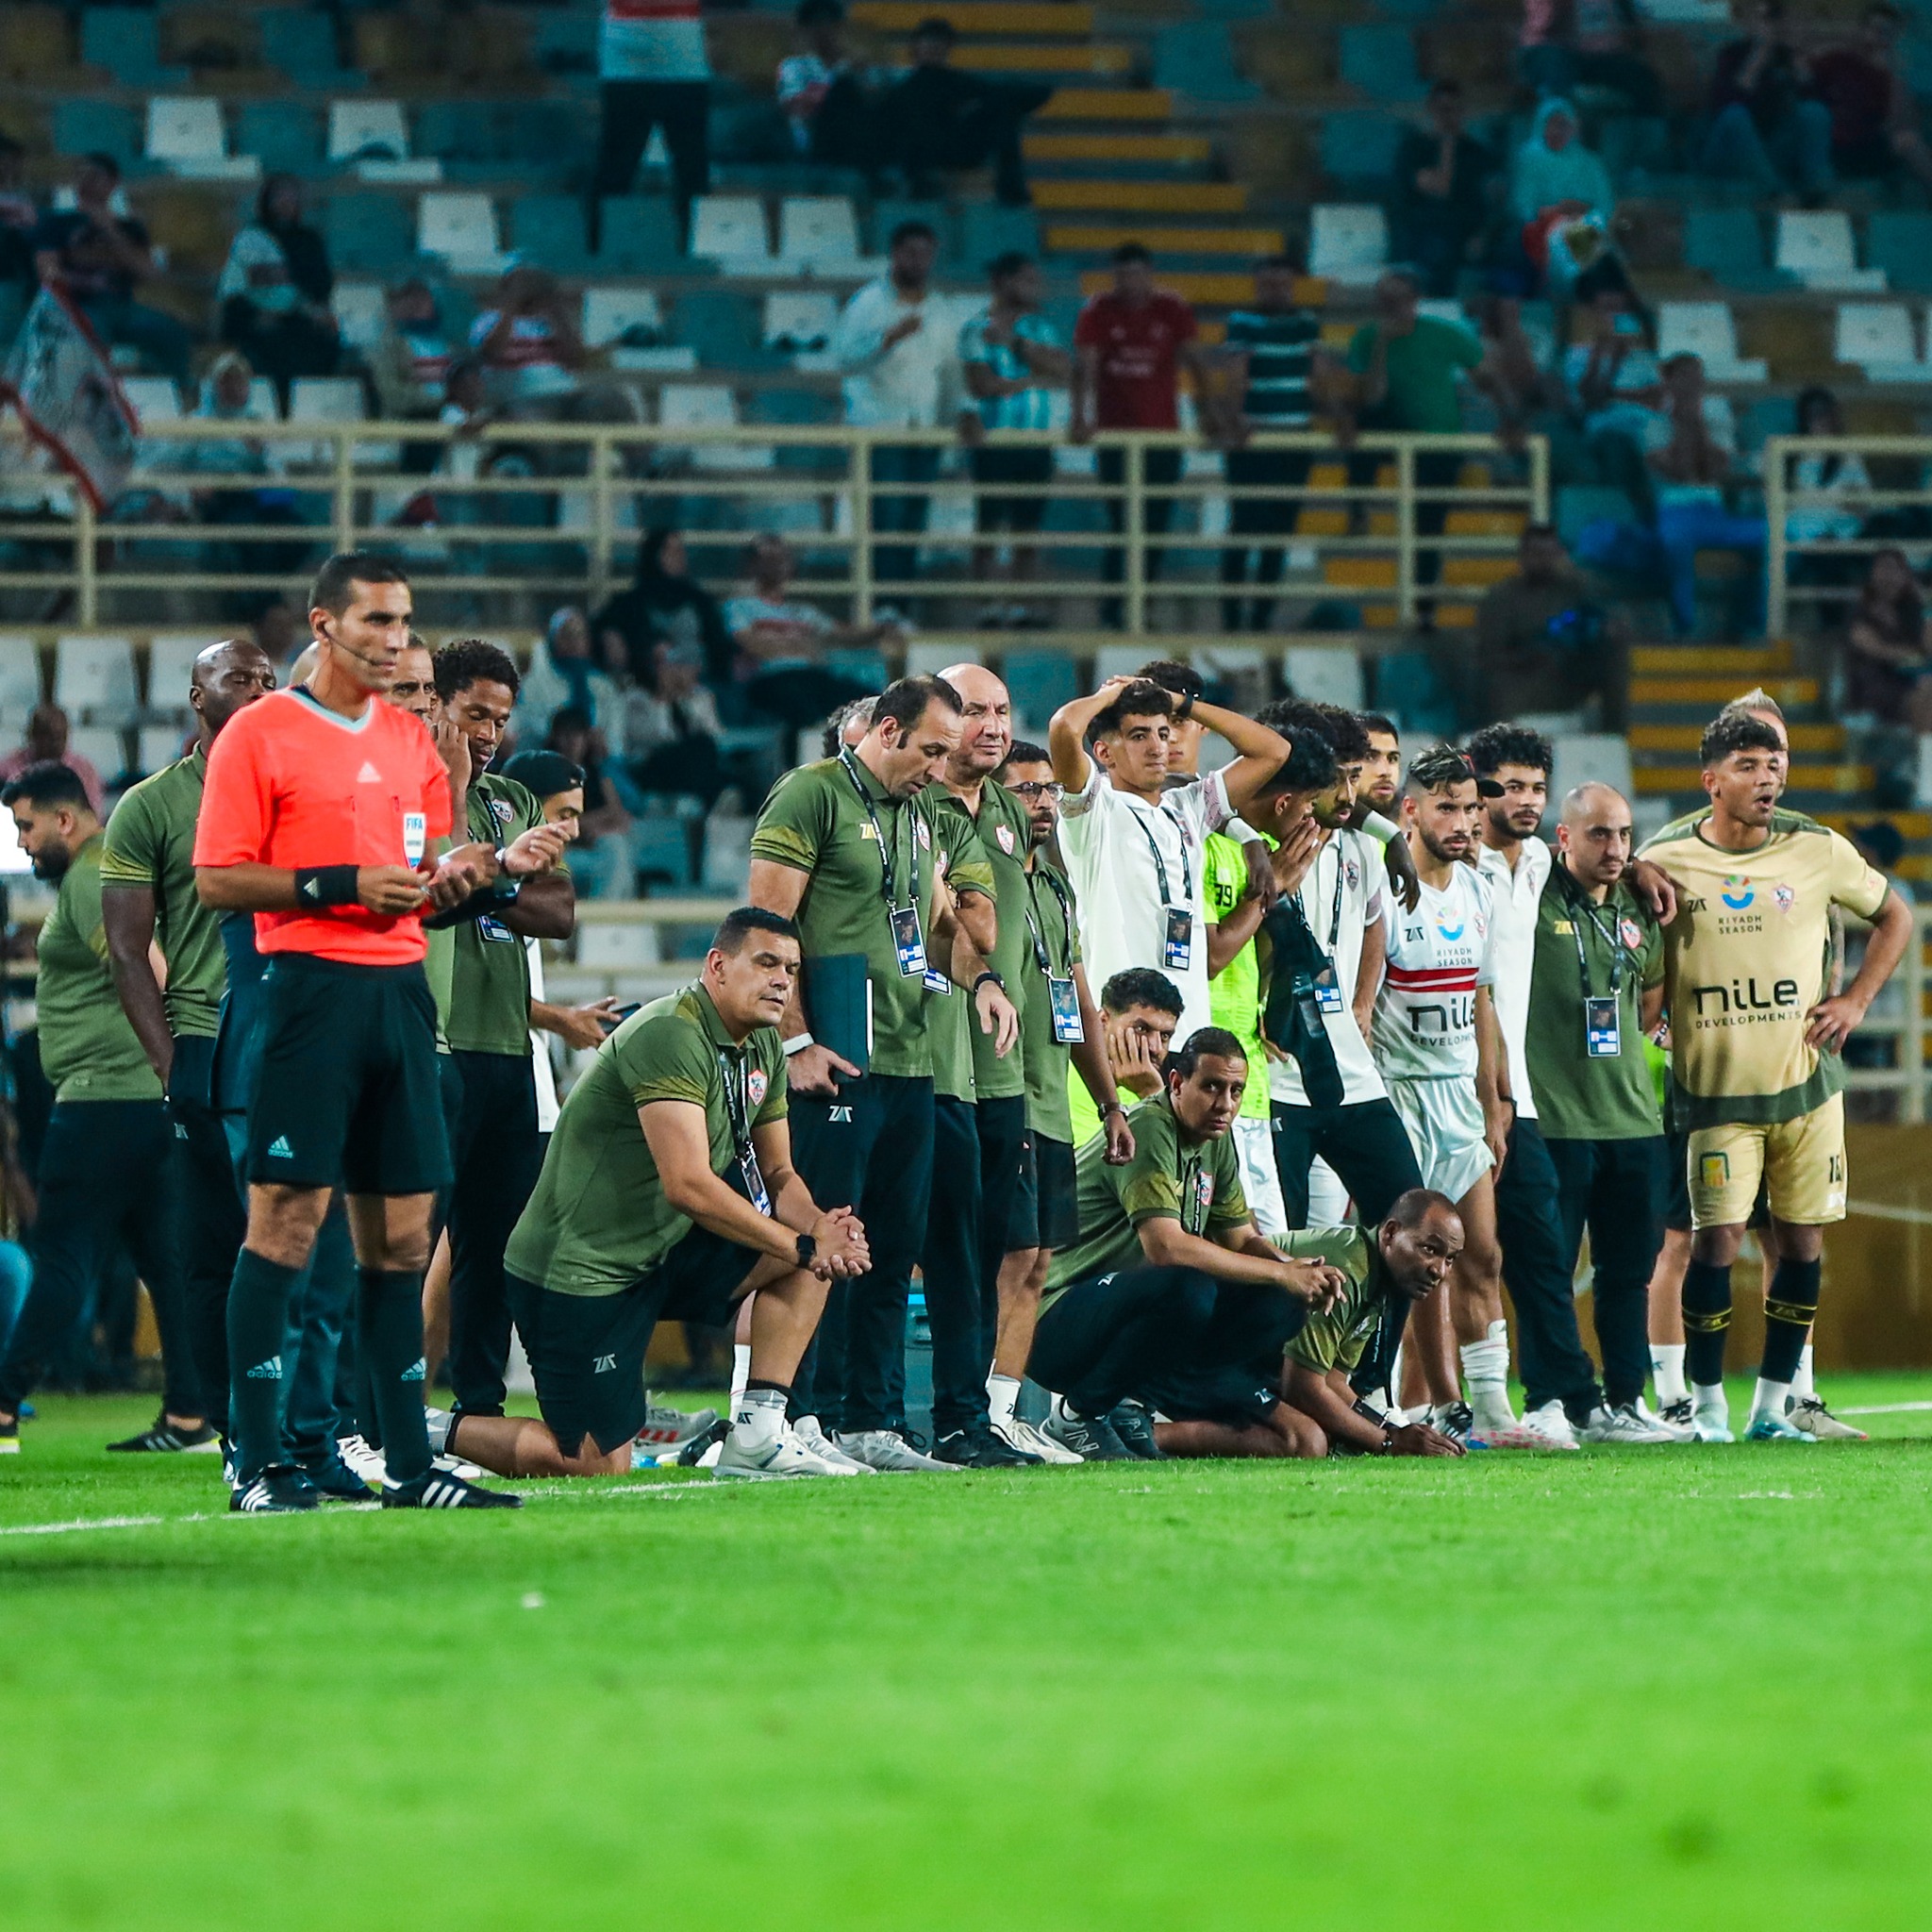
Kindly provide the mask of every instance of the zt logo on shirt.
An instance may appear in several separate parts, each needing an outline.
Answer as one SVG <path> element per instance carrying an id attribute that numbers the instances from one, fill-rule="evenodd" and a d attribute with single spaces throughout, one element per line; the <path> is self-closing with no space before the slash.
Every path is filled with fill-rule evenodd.
<path id="1" fill-rule="evenodd" d="M 616 1371 L 616 1358 L 613 1353 L 596 1356 L 593 1361 L 593 1374 L 600 1374 Z"/>
<path id="2" fill-rule="evenodd" d="M 1421 943 L 1424 936 L 1424 929 L 1422 925 L 1404 926 L 1404 943 Z"/>
<path id="3" fill-rule="evenodd" d="M 834 1105 L 828 1108 L 828 1124 L 853 1124 L 853 1108 L 849 1105 Z"/>

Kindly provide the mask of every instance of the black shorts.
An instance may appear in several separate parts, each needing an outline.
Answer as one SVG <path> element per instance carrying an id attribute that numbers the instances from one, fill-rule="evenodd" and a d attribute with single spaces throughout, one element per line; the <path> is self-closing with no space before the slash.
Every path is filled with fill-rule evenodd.
<path id="1" fill-rule="evenodd" d="M 971 474 L 978 485 L 1041 485 L 1041 493 L 1010 496 L 983 491 L 976 502 L 976 529 L 983 534 L 1003 529 L 1027 535 L 1041 530 L 1050 500 L 1045 489 L 1054 475 L 1054 453 L 1050 447 L 980 447 L 970 451 Z"/>
<path id="2" fill-rule="evenodd" d="M 587 1435 L 606 1454 L 635 1439 L 646 1421 L 644 1358 L 654 1328 L 660 1319 L 680 1319 L 721 1327 L 732 1322 L 738 1290 L 761 1256 L 695 1225 L 646 1275 L 613 1295 L 580 1295 L 558 1292 L 506 1272 L 506 1295 L 530 1363 L 542 1415 L 566 1457 L 575 1455 Z"/>
<path id="3" fill-rule="evenodd" d="M 1664 1226 L 1672 1232 L 1686 1233 L 1691 1231 L 1692 1223 L 1688 1186 L 1688 1133 L 1671 1130 L 1665 1136 L 1668 1173 Z M 1755 1231 L 1766 1229 L 1770 1223 L 1768 1181 L 1760 1181 L 1760 1187 L 1746 1226 Z"/>
<path id="4" fill-rule="evenodd" d="M 1141 1391 L 1144 1402 L 1159 1415 L 1174 1422 L 1206 1422 L 1238 1429 L 1265 1425 L 1282 1398 L 1277 1389 L 1267 1386 L 1241 1366 L 1191 1372 L 1183 1371 L 1152 1379 Z"/>
<path id="5" fill-rule="evenodd" d="M 294 953 L 274 957 L 264 977 L 258 1067 L 248 1116 L 247 1174 L 251 1183 L 319 1188 L 341 1185 L 351 1196 L 432 1194 L 449 1182 L 450 1163 L 435 1042 L 436 1020 L 432 994 L 422 965 L 354 965 Z"/>
<path id="6" fill-rule="evenodd" d="M 1008 1221 L 1005 1251 L 1009 1253 L 1042 1247 L 1056 1251 L 1071 1246 L 1079 1239 L 1074 1150 L 1071 1144 L 1027 1130 L 1019 1178 Z"/>

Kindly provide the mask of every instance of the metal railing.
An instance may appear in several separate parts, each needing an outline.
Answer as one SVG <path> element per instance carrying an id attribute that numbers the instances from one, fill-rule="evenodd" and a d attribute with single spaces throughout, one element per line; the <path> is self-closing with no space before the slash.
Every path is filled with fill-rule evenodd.
<path id="1" fill-rule="evenodd" d="M 1223 595 L 1268 596 L 1285 607 L 1325 599 L 1374 606 L 1405 623 L 1427 601 L 1474 602 L 1482 585 L 1451 582 L 1453 558 L 1511 557 L 1519 520 L 1549 514 L 1548 445 L 1537 438 L 1513 456 L 1491 437 L 1364 435 L 1345 452 L 1324 434 L 1256 436 L 1245 450 L 1282 458 L 1281 481 L 1229 483 L 1220 452 L 1183 433 L 1103 433 L 1083 452 L 1051 432 L 997 433 L 983 447 L 1052 454 L 1045 480 L 974 480 L 971 455 L 950 431 L 765 425 L 499 424 L 475 436 L 424 423 L 283 424 L 192 419 L 145 427 L 141 463 L 110 509 L 97 516 L 76 493 L 74 516 L 12 517 L 0 526 L 0 593 L 45 593 L 51 619 L 80 624 L 189 623 L 228 615 L 224 599 L 291 591 L 325 551 L 368 545 L 403 558 L 431 622 L 441 602 L 461 600 L 461 622 L 527 622 L 529 599 L 598 602 L 627 582 L 640 532 L 675 523 L 696 546 L 714 550 L 775 526 L 807 555 L 802 589 L 864 625 L 879 606 L 941 597 L 1018 596 L 1048 611 L 1047 638 L 1097 631 L 1077 614 L 1101 602 L 1099 633 L 1149 629 L 1158 594 L 1194 600 L 1180 621 L 1166 610 L 1158 628 L 1218 638 Z M 245 445 L 276 455 L 273 474 L 234 474 L 169 457 L 193 445 Z M 1223 553 L 1284 551 L 1288 580 L 1271 585 L 1223 585 Z M 989 499 L 1041 505 L 1044 529 L 980 534 L 974 514 Z M 1022 583 L 975 573 L 974 553 L 1015 544 L 1037 554 L 1039 574 Z M 1228 529 L 1255 503 L 1270 505 L 1265 532 Z M 1474 460 L 1489 477 L 1464 483 L 1457 473 Z M 154 618 L 157 598 L 185 607 Z M 18 453 L 0 440 L 0 470 Z"/>
<path id="2" fill-rule="evenodd" d="M 1762 448 L 1762 474 L 1767 523 L 1767 635 L 1783 636 L 1799 611 L 1855 600 L 1871 555 L 1883 547 L 1901 546 L 1922 562 L 1932 551 L 1932 439 L 1922 437 L 1846 436 L 1768 437 Z M 1858 458 L 1871 476 L 1871 487 L 1847 491 L 1842 486 L 1799 487 L 1793 473 L 1804 458 Z M 1861 534 L 1792 539 L 1788 530 L 1792 513 L 1841 511 L 1859 522 Z M 1868 533 L 1873 518 L 1887 519 L 1893 524 L 1923 523 L 1924 534 Z M 1832 570 L 1832 560 L 1841 560 L 1851 568 Z M 1903 511 L 1917 511 L 1915 518 L 1900 519 Z"/>

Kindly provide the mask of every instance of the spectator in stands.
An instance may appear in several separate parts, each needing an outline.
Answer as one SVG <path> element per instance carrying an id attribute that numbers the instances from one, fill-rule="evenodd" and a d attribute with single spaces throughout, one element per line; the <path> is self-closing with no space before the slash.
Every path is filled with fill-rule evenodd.
<path id="1" fill-rule="evenodd" d="M 268 175 L 258 197 L 254 220 L 237 234 L 217 285 L 221 339 L 242 352 L 258 372 L 273 379 L 285 404 L 290 380 L 299 376 L 324 376 L 335 373 L 340 351 L 338 325 L 329 305 L 334 279 L 323 234 L 303 220 L 304 190 L 295 175 L 278 173 Z"/>
<path id="2" fill-rule="evenodd" d="M 76 207 L 44 213 L 32 236 L 37 271 L 42 280 L 57 283 L 79 308 L 104 343 L 132 347 L 177 383 L 185 385 L 190 372 L 192 339 L 188 328 L 175 316 L 134 300 L 134 291 L 158 274 L 146 228 L 136 217 L 116 213 L 111 205 L 120 184 L 120 168 L 111 156 L 95 152 L 81 158 L 73 178 Z"/>
<path id="3" fill-rule="evenodd" d="M 567 605 L 554 611 L 547 625 L 543 643 L 535 652 L 517 692 L 514 724 L 519 741 L 531 746 L 541 742 L 557 711 L 567 706 L 584 713 L 607 743 L 623 729 L 624 695 L 614 676 L 595 660 L 591 627 L 583 609 Z M 624 663 L 622 646 L 613 646 L 618 663 Z"/>
<path id="4" fill-rule="evenodd" d="M 994 578 L 997 550 L 987 539 L 1002 534 L 1011 539 L 1009 582 L 1023 584 L 1036 576 L 1039 558 L 1035 538 L 1046 518 L 1055 451 L 1046 444 L 988 446 L 988 433 L 1047 430 L 1053 426 L 1055 391 L 1067 386 L 1072 371 L 1071 358 L 1057 329 L 1040 312 L 1045 288 L 1039 265 L 1025 253 L 1011 250 L 988 264 L 991 299 L 960 327 L 958 352 L 966 396 L 958 416 L 959 434 L 969 448 L 970 470 L 977 486 L 974 575 L 983 582 Z M 1019 628 L 1035 621 L 1024 604 L 987 605 L 979 619 L 981 628 Z"/>
<path id="5" fill-rule="evenodd" d="M 70 748 L 70 724 L 64 711 L 54 703 L 41 703 L 29 714 L 22 746 L 0 760 L 0 785 L 9 782 L 33 764 L 57 761 L 79 777 L 95 815 L 104 816 L 105 788 L 99 772 L 86 757 Z"/>
<path id="6" fill-rule="evenodd" d="M 1454 296 L 1462 268 L 1482 256 L 1491 217 L 1491 186 L 1497 165 L 1488 147 L 1465 131 L 1462 87 L 1453 79 L 1440 79 L 1430 88 L 1426 104 L 1428 126 L 1406 128 L 1396 152 L 1393 202 L 1398 258 L 1418 267 L 1429 296 Z"/>
<path id="7" fill-rule="evenodd" d="M 560 406 L 575 393 L 586 353 L 574 318 L 557 278 L 541 269 L 518 266 L 506 273 L 499 284 L 494 305 L 477 316 L 470 332 L 470 347 L 485 370 L 492 392 L 511 416 L 550 420 L 565 412 Z"/>
<path id="8" fill-rule="evenodd" d="M 739 654 L 738 673 L 751 706 L 796 729 L 822 719 L 829 709 L 871 692 L 872 683 L 832 671 L 824 662 L 827 649 L 876 650 L 896 647 L 904 639 L 900 625 L 887 621 L 860 626 L 837 623 L 815 606 L 793 595 L 794 552 L 783 537 L 768 533 L 754 539 L 745 552 L 750 588 L 724 603 L 724 623 Z"/>
<path id="9" fill-rule="evenodd" d="M 950 65 L 958 36 L 949 21 L 938 16 L 923 22 L 911 35 L 909 73 L 880 98 L 875 111 L 880 160 L 904 172 L 908 192 L 915 198 L 935 198 L 943 192 L 940 177 L 947 172 L 992 164 L 996 198 L 1005 205 L 1023 206 L 1031 201 L 1021 147 L 1023 123 L 1051 97 L 1052 88 L 1043 84 L 999 81 L 958 71 Z"/>
<path id="10" fill-rule="evenodd" d="M 641 792 L 696 798 L 708 811 L 726 784 L 721 750 L 722 725 L 713 693 L 701 682 L 704 656 L 698 644 L 659 640 L 655 647 L 651 686 L 629 692 L 626 705 L 625 747 L 630 783 Z"/>
<path id="11" fill-rule="evenodd" d="M 1492 586 L 1484 595 L 1477 613 L 1476 689 L 1464 696 L 1469 715 L 1487 719 L 1574 710 L 1617 685 L 1610 646 L 1612 626 L 1551 525 L 1532 524 L 1521 534 L 1517 573 Z"/>
<path id="12" fill-rule="evenodd" d="M 587 713 L 567 705 L 556 712 L 542 748 L 561 756 L 583 772 L 583 804 L 577 841 L 570 852 L 569 866 L 578 895 L 588 898 L 631 897 L 635 894 L 636 879 L 627 835 L 632 821 L 607 774 L 608 748 Z"/>
<path id="13" fill-rule="evenodd" d="M 1709 123 L 1701 150 L 1701 167 L 1712 175 L 1744 178 L 1767 197 L 1793 190 L 1808 198 L 1824 194 L 1831 181 L 1831 112 L 1823 101 L 1807 97 L 1804 69 L 1793 50 L 1783 0 L 1757 0 L 1749 14 L 1751 33 L 1723 46 L 1717 55 L 1708 97 Z"/>
<path id="14" fill-rule="evenodd" d="M 1100 430 L 1175 430 L 1178 426 L 1178 376 L 1185 368 L 1204 404 L 1211 391 L 1193 309 L 1181 296 L 1156 284 L 1151 255 L 1141 243 L 1129 242 L 1114 249 L 1111 288 L 1090 297 L 1077 319 L 1070 441 L 1088 441 Z M 1141 453 L 1142 482 L 1162 493 L 1178 480 L 1183 452 L 1174 447 L 1155 447 Z M 1164 537 L 1170 525 L 1175 498 L 1168 493 L 1143 495 L 1143 529 L 1148 538 Z M 1126 451 L 1113 445 L 1097 451 L 1097 474 L 1103 485 L 1119 491 L 1125 477 Z M 1115 546 L 1103 555 L 1103 580 L 1117 584 L 1124 579 L 1125 552 Z M 1124 494 L 1107 498 L 1108 519 L 1116 535 L 1126 529 L 1127 507 Z M 1144 553 L 1144 575 L 1150 583 L 1161 574 L 1165 548 L 1151 543 Z M 1102 624 L 1119 629 L 1124 621 L 1119 599 L 1103 603 Z"/>
<path id="15" fill-rule="evenodd" d="M 1902 165 L 1932 191 L 1932 154 L 1919 127 L 1918 109 L 1909 87 L 1896 70 L 1896 43 L 1904 16 L 1887 0 L 1877 0 L 1863 12 L 1857 42 L 1812 57 L 1807 65 L 1811 92 L 1828 108 L 1831 121 L 1831 166 L 1838 175 L 1863 178 L 1890 176 Z"/>
<path id="16" fill-rule="evenodd" d="M 441 407 L 455 349 L 441 318 L 436 295 L 425 280 L 412 276 L 386 291 L 383 327 L 368 359 L 382 418 L 388 421 L 435 420 Z"/>
<path id="17" fill-rule="evenodd" d="M 802 0 L 794 17 L 803 50 L 781 60 L 777 69 L 776 98 L 788 123 L 794 151 L 802 158 L 829 166 L 870 170 L 876 162 L 876 148 L 872 119 L 875 108 L 862 72 L 843 46 L 844 13 L 841 0 Z"/>
<path id="18" fill-rule="evenodd" d="M 1299 264 L 1289 255 L 1275 255 L 1256 262 L 1254 305 L 1233 310 L 1227 318 L 1224 361 L 1231 393 L 1240 397 L 1226 426 L 1225 475 L 1234 491 L 1276 493 L 1236 494 L 1230 501 L 1229 532 L 1236 539 L 1262 539 L 1255 563 L 1255 581 L 1265 587 L 1280 582 L 1285 563 L 1284 539 L 1294 530 L 1302 502 L 1287 491 L 1298 491 L 1307 480 L 1311 458 L 1306 452 L 1246 447 L 1253 433 L 1305 431 L 1311 427 L 1318 386 L 1332 385 L 1332 361 L 1320 350 L 1321 318 L 1296 302 Z M 1274 598 L 1230 596 L 1223 601 L 1223 629 L 1267 631 L 1273 623 Z M 1252 544 L 1237 541 L 1223 551 L 1221 575 L 1224 585 L 1248 583 Z"/>
<path id="19" fill-rule="evenodd" d="M 939 240 L 931 225 L 919 220 L 899 224 L 890 238 L 887 274 L 858 289 L 843 307 L 829 350 L 842 371 L 846 421 L 854 426 L 930 428 L 942 422 L 956 358 L 956 340 L 929 298 Z M 935 446 L 874 444 L 871 453 L 873 485 L 928 485 L 937 475 L 941 451 Z M 925 528 L 929 506 L 927 495 L 893 493 L 873 497 L 873 526 L 875 533 L 918 533 Z M 873 573 L 881 581 L 904 581 L 915 575 L 916 548 L 896 544 L 875 548 Z"/>
<path id="20" fill-rule="evenodd" d="M 274 525 L 299 527 L 301 520 L 292 493 L 279 482 L 287 468 L 284 447 L 273 440 L 247 433 L 247 425 L 272 425 L 277 420 L 272 402 L 255 393 L 255 373 L 244 356 L 231 349 L 219 357 L 205 378 L 195 419 L 216 426 L 182 446 L 176 460 L 181 469 L 225 479 L 219 485 L 193 491 L 196 517 L 207 525 Z M 234 539 L 213 545 L 209 567 L 225 575 L 285 575 L 298 568 L 307 546 L 301 541 Z M 250 618 L 274 592 L 254 589 L 236 593 L 234 615 Z"/>
<path id="21" fill-rule="evenodd" d="M 597 55 L 603 106 L 600 143 L 592 170 L 587 218 L 591 247 L 601 244 L 601 199 L 628 192 L 654 129 L 662 128 L 681 222 L 688 227 L 691 202 L 709 186 L 708 121 L 711 72 L 707 49 L 701 0 L 604 0 Z"/>
<path id="22" fill-rule="evenodd" d="M 1641 50 L 1641 22 L 1633 0 L 1525 0 L 1519 64 L 1525 79 L 1541 93 L 1567 95 L 1579 84 L 1610 90 L 1623 95 L 1636 113 L 1652 117 L 1664 113 L 1662 80 Z"/>
<path id="23" fill-rule="evenodd" d="M 1857 452 L 1830 451 L 1798 456 L 1790 461 L 1787 485 L 1810 499 L 1788 510 L 1785 528 L 1788 546 L 1855 541 L 1867 533 L 1863 506 L 1873 486 L 1861 458 Z M 1791 583 L 1838 588 L 1857 583 L 1859 566 L 1856 556 L 1802 554 L 1788 555 L 1787 574 Z M 1812 386 L 1801 391 L 1795 403 L 1796 431 L 1800 438 L 1839 438 L 1845 432 L 1838 398 L 1826 388 Z"/>
<path id="24" fill-rule="evenodd" d="M 701 646 L 708 682 L 717 688 L 730 682 L 734 652 L 718 600 L 691 573 L 686 539 L 674 529 L 660 527 L 648 532 L 641 541 L 634 584 L 609 600 L 592 620 L 592 628 L 604 646 L 604 662 L 613 666 L 613 647 L 633 678 L 644 683 L 654 675 L 655 645 L 661 639 Z"/>
<path id="25" fill-rule="evenodd" d="M 25 150 L 22 143 L 8 135 L 0 134 L 0 282 L 31 282 L 34 263 L 33 236 L 40 220 L 39 209 L 24 180 Z"/>
<path id="26" fill-rule="evenodd" d="M 1662 366 L 1665 398 L 1664 420 L 1652 427 L 1648 456 L 1657 508 L 1657 529 L 1663 555 L 1673 620 L 1679 637 L 1692 633 L 1696 619 L 1695 555 L 1700 551 L 1730 550 L 1745 558 L 1742 628 L 1755 634 L 1763 628 L 1765 526 L 1763 517 L 1736 515 L 1726 508 L 1725 490 L 1734 477 L 1735 449 L 1719 433 L 1708 409 L 1702 362 L 1695 355 L 1682 354 L 1669 358 Z"/>
<path id="27" fill-rule="evenodd" d="M 1549 264 L 1553 229 L 1581 223 L 1607 231 L 1615 205 L 1614 190 L 1601 158 L 1582 142 L 1575 109 L 1566 98 L 1550 96 L 1540 103 L 1528 139 L 1520 146 L 1512 162 L 1508 193 L 1510 212 L 1520 226 L 1518 238 L 1522 251 L 1540 281 Z"/>
<path id="28" fill-rule="evenodd" d="M 1585 435 L 1589 455 L 1602 481 L 1623 489 L 1645 525 L 1654 521 L 1653 494 L 1646 458 L 1657 425 L 1667 425 L 1664 385 L 1655 352 L 1655 323 L 1621 272 L 1593 274 L 1574 287 L 1581 321 L 1562 363 L 1564 387 Z"/>
<path id="29" fill-rule="evenodd" d="M 1866 584 L 1851 616 L 1846 634 L 1844 705 L 1849 711 L 1872 714 L 1883 723 L 1908 726 L 1921 734 L 1932 730 L 1932 635 L 1928 635 L 1925 606 L 1922 590 L 1903 551 L 1887 547 L 1873 554 Z"/>

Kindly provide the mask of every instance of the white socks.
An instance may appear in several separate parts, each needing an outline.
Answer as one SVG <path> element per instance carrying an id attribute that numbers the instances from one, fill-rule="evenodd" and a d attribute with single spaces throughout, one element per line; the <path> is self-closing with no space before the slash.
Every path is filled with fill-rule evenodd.
<path id="1" fill-rule="evenodd" d="M 785 1424 L 786 1391 L 769 1388 L 742 1391 L 733 1406 L 731 1439 L 741 1450 L 761 1451 L 770 1447 L 781 1435 Z"/>
<path id="2" fill-rule="evenodd" d="M 751 1348 L 747 1343 L 733 1343 L 733 1366 L 730 1389 L 730 1404 L 735 1413 L 750 1374 Z"/>
<path id="3" fill-rule="evenodd" d="M 1694 1385 L 1691 1391 L 1694 1416 L 1727 1426 L 1729 1414 L 1727 1398 L 1724 1385 L 1720 1383 L 1713 1385 Z"/>
<path id="4" fill-rule="evenodd" d="M 1753 1419 L 1765 1414 L 1778 1420 L 1784 1419 L 1791 1394 L 1792 1384 L 1770 1381 L 1761 1377 L 1756 1382 L 1752 1410 Z"/>
<path id="5" fill-rule="evenodd" d="M 1684 1377 L 1686 1344 L 1651 1343 L 1650 1354 L 1657 1402 L 1660 1408 L 1686 1398 L 1688 1391 Z"/>
<path id="6" fill-rule="evenodd" d="M 1815 1397 L 1815 1389 L 1813 1379 L 1813 1345 L 1807 1341 L 1802 1349 L 1798 1368 L 1790 1388 L 1793 1397 L 1800 1402 Z"/>
<path id="7" fill-rule="evenodd" d="M 1514 1421 L 1507 1389 L 1508 1357 L 1506 1323 L 1499 1321 L 1490 1324 L 1486 1340 L 1460 1345 L 1459 1354 L 1472 1412 L 1477 1424 L 1507 1426 Z"/>
<path id="8" fill-rule="evenodd" d="M 991 1424 L 997 1428 L 1013 1421 L 1021 1387 L 1021 1379 L 993 1373 L 989 1374 L 986 1385 Z"/>

